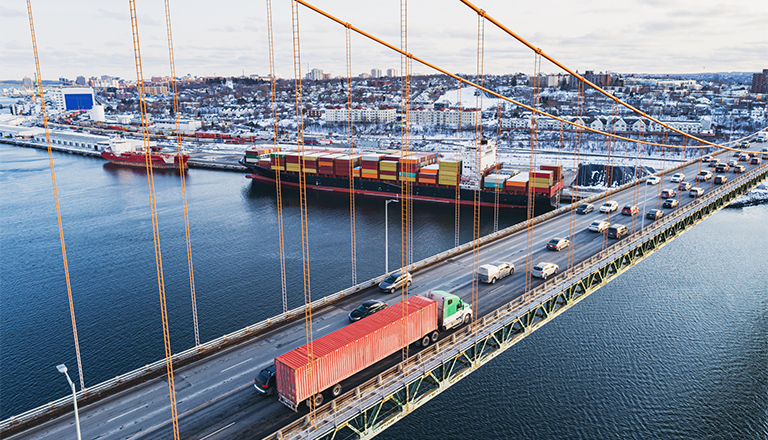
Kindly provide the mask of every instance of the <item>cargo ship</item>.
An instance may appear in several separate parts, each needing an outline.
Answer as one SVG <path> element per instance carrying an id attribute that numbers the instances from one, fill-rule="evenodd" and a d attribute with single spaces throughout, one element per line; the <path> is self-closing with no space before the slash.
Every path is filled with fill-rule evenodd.
<path id="1" fill-rule="evenodd" d="M 101 156 L 113 164 L 142 167 L 146 166 L 146 156 L 143 148 L 134 150 L 129 140 L 121 138 L 111 138 L 109 147 L 101 152 Z M 189 158 L 189 154 L 183 154 L 181 157 L 177 154 L 171 154 L 156 152 L 151 147 L 149 156 L 151 161 L 152 167 L 158 169 L 178 169 L 180 166 L 180 160 L 183 168 L 187 168 L 187 162 Z"/>
<path id="2" fill-rule="evenodd" d="M 307 190 L 350 193 L 350 170 L 353 178 L 355 195 L 392 198 L 401 197 L 403 182 L 410 182 L 413 200 L 429 202 L 454 203 L 456 199 L 456 189 L 459 188 L 459 203 L 467 205 L 474 205 L 475 190 L 479 188 L 480 205 L 494 207 L 497 194 L 500 207 L 526 207 L 528 202 L 529 190 L 533 191 L 535 207 L 556 207 L 559 203 L 564 184 L 562 165 L 541 165 L 538 170 L 531 172 L 507 169 L 496 163 L 496 146 L 492 141 L 483 139 L 478 146 L 479 154 L 474 147 L 467 148 L 462 156 L 439 157 L 437 153 L 414 152 L 404 155 L 399 151 L 363 152 L 351 154 L 330 150 L 305 149 L 303 156 L 298 151 L 280 151 L 279 147 L 253 147 L 248 149 L 240 162 L 253 173 L 245 176 L 255 181 L 274 183 L 279 172 L 281 184 L 291 187 L 299 187 L 299 173 L 303 162 Z M 477 181 L 475 160 L 480 157 L 481 178 Z"/>

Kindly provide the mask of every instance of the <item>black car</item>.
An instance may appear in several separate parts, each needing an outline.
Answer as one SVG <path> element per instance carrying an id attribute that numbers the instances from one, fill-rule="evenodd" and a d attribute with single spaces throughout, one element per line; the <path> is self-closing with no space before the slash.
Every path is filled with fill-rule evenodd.
<path id="1" fill-rule="evenodd" d="M 576 208 L 576 213 L 579 214 L 587 214 L 594 211 L 594 204 L 585 203 Z"/>
<path id="2" fill-rule="evenodd" d="M 349 314 L 349 318 L 351 322 L 356 322 L 363 318 L 371 315 L 388 307 L 388 303 L 382 301 L 376 300 L 370 300 L 363 303 L 354 310 Z"/>
<path id="3" fill-rule="evenodd" d="M 663 211 L 659 209 L 653 209 L 646 213 L 646 218 L 652 220 L 656 220 L 664 216 L 664 211 Z"/>
<path id="4" fill-rule="evenodd" d="M 678 200 L 673 198 L 669 198 L 664 201 L 663 206 L 665 208 L 675 208 L 677 205 L 678 207 L 679 202 Z"/>
<path id="5" fill-rule="evenodd" d="M 259 373 L 254 381 L 254 388 L 261 393 L 268 395 L 274 395 L 276 392 L 276 379 L 275 366 L 273 363 L 272 365 L 264 369 Z"/>

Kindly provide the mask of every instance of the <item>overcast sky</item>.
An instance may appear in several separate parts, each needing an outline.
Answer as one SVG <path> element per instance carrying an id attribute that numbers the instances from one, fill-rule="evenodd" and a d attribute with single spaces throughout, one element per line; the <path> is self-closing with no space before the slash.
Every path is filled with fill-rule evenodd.
<path id="1" fill-rule="evenodd" d="M 476 0 L 475 5 L 571 69 L 633 73 L 693 73 L 735 71 L 757 72 L 768 67 L 768 0 L 614 0 L 522 2 L 506 0 Z M 44 78 L 111 75 L 135 80 L 128 1 L 60 0 L 32 0 L 42 74 Z M 170 0 L 177 74 L 198 76 L 256 74 L 269 74 L 266 1 L 216 0 Z M 450 71 L 472 74 L 476 71 L 477 15 L 458 0 L 409 0 L 409 52 Z M 344 28 L 300 6 L 301 72 L 317 67 L 336 76 L 346 74 Z M 0 79 L 19 79 L 35 70 L 26 6 L 22 0 L 4 0 L 0 9 Z M 314 0 L 314 6 L 399 47 L 399 1 Z M 137 0 L 144 78 L 170 74 L 163 2 L 159 0 Z M 533 53 L 486 21 L 485 73 L 533 72 Z M 272 0 L 277 75 L 288 78 L 294 76 L 289 0 Z M 400 68 L 400 56 L 355 34 L 352 39 L 352 71 L 354 75 L 376 69 Z M 541 71 L 552 74 L 559 70 L 543 62 Z M 428 68 L 414 64 L 413 72 L 432 73 Z"/>

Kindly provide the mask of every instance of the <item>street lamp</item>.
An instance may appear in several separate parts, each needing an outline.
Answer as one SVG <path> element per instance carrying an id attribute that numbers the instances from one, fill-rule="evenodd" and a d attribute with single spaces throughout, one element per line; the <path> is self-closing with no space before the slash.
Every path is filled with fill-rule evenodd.
<path id="1" fill-rule="evenodd" d="M 392 202 L 399 203 L 398 199 L 389 199 L 391 200 L 386 200 L 385 205 L 385 273 L 389 274 L 388 265 L 388 212 L 387 205 Z"/>
<path id="2" fill-rule="evenodd" d="M 67 372 L 68 370 L 65 364 L 61 364 L 56 366 L 56 367 L 59 372 L 64 374 L 72 390 L 73 396 L 74 411 L 75 419 L 77 434 L 77 439 L 81 440 L 81 434 L 79 420 L 77 404 L 76 397 L 75 385 L 71 380 Z"/>

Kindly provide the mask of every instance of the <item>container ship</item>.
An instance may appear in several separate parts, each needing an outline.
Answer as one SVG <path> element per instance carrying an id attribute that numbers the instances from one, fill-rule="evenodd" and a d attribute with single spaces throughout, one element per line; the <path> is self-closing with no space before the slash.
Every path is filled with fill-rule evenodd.
<path id="1" fill-rule="evenodd" d="M 126 139 L 118 138 L 111 138 L 109 146 L 100 155 L 105 159 L 114 164 L 145 167 L 146 163 L 144 148 L 134 149 L 130 141 Z M 187 168 L 187 162 L 189 158 L 189 154 L 183 154 L 180 158 L 178 154 L 170 154 L 157 152 L 150 148 L 150 159 L 153 168 L 160 169 L 178 169 L 180 166 L 180 160 L 183 168 Z"/>
<path id="2" fill-rule="evenodd" d="M 474 205 L 475 189 L 480 188 L 480 205 L 494 207 L 497 194 L 500 207 L 526 207 L 528 202 L 529 189 L 533 190 L 535 207 L 556 207 L 559 203 L 564 184 L 562 165 L 541 165 L 539 169 L 533 172 L 505 169 L 496 162 L 496 147 L 492 141 L 483 139 L 480 143 L 480 182 L 477 178 L 475 162 L 478 155 L 474 147 L 467 148 L 462 156 L 439 157 L 437 153 L 415 152 L 402 155 L 400 151 L 365 152 L 351 154 L 330 150 L 306 149 L 303 155 L 296 151 L 280 151 L 279 147 L 254 147 L 247 149 L 240 163 L 254 173 L 246 176 L 256 181 L 274 183 L 278 172 L 283 186 L 299 187 L 299 173 L 303 162 L 307 189 L 345 193 L 350 193 L 349 177 L 353 177 L 355 195 L 396 198 L 402 194 L 402 182 L 411 182 L 413 200 L 429 202 L 454 203 L 458 186 L 460 204 Z"/>

